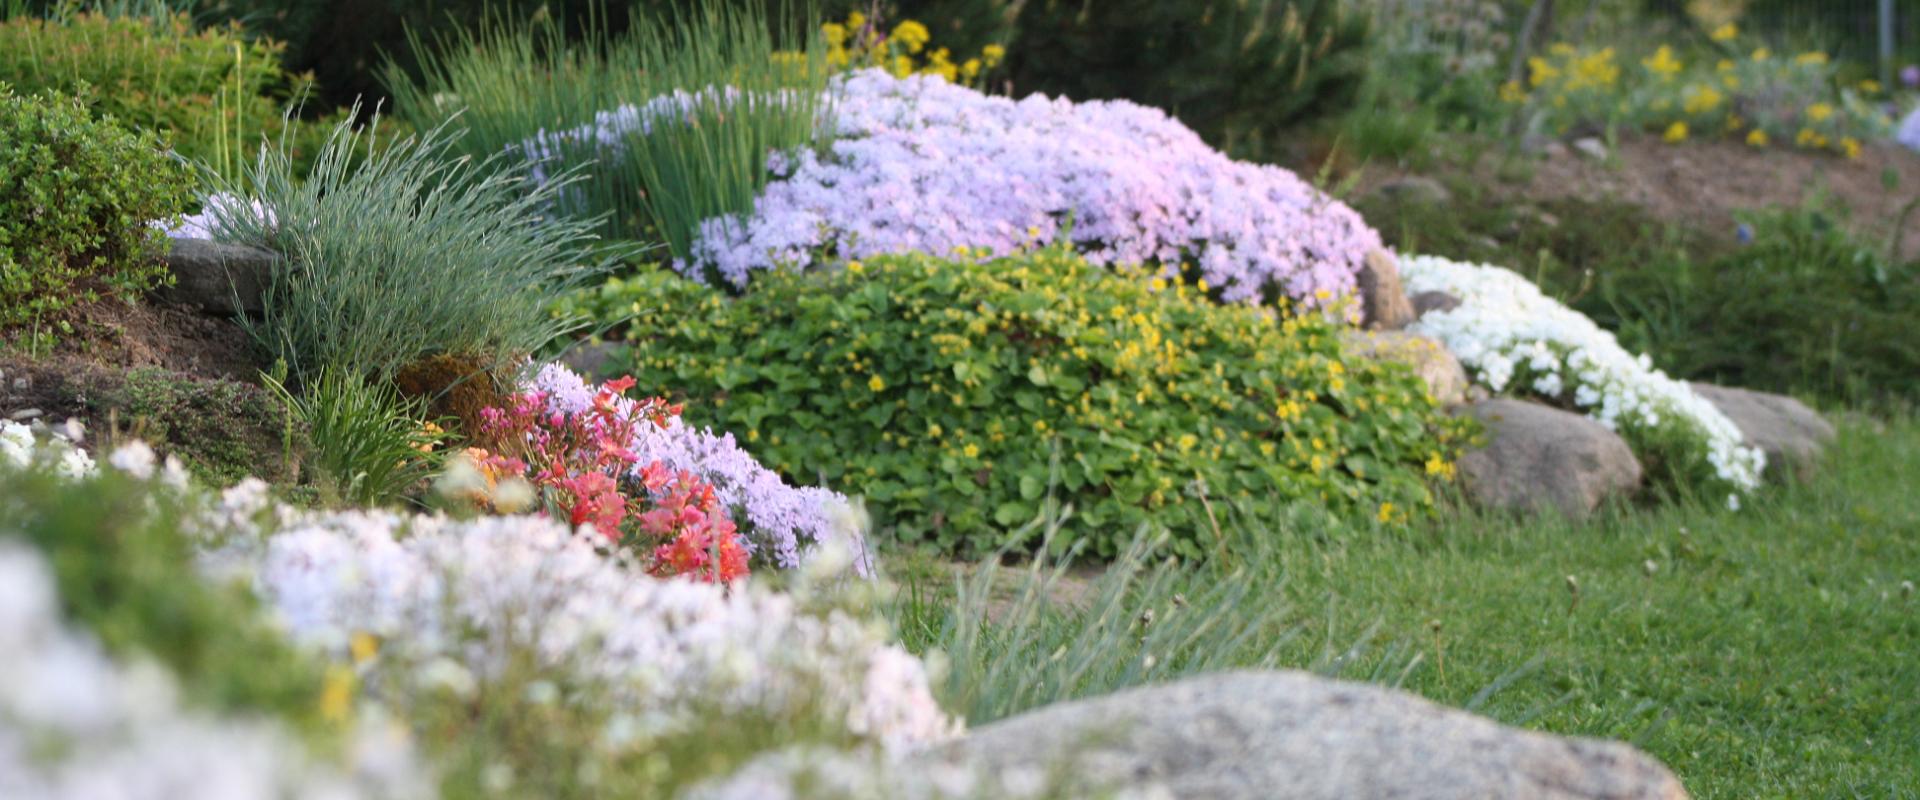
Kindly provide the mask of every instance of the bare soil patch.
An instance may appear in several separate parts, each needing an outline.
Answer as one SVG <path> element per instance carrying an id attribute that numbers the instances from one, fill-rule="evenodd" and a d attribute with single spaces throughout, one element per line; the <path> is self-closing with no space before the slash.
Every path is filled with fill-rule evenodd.
<path id="1" fill-rule="evenodd" d="M 230 319 L 202 314 L 191 308 L 148 302 L 129 303 L 114 299 L 105 299 L 73 308 L 62 317 L 73 333 L 62 336 L 50 355 L 59 359 L 72 359 L 121 368 L 157 367 L 187 376 L 257 382 L 258 372 L 266 365 L 238 324 Z"/>
<path id="2" fill-rule="evenodd" d="M 1674 145 L 1651 136 L 1633 135 L 1622 139 L 1606 161 L 1592 158 L 1572 149 L 1508 160 L 1489 153 L 1466 167 L 1437 167 L 1427 174 L 1463 171 L 1467 177 L 1533 202 L 1567 199 L 1614 200 L 1640 206 L 1655 218 L 1674 222 L 1717 237 L 1731 234 L 1737 224 L 1734 212 L 1779 207 L 1797 207 L 1819 200 L 1846 211 L 1849 226 L 1875 243 L 1886 244 L 1902 208 L 1920 194 L 1920 155 L 1888 142 L 1867 145 L 1858 159 L 1780 147 L 1760 149 L 1730 140 L 1703 140 Z M 1357 195 L 1413 172 L 1373 165 L 1364 170 L 1354 189 Z M 1909 258 L 1920 257 L 1920 219 L 1909 220 L 1902 236 L 1902 252 Z"/>
<path id="3" fill-rule="evenodd" d="M 177 455 L 196 473 L 224 485 L 250 474 L 276 481 L 292 477 L 295 468 L 288 454 L 288 424 L 274 399 L 258 382 L 263 363 L 242 329 L 231 319 L 205 315 L 192 308 L 108 299 L 75 306 L 58 320 L 70 329 L 47 352 L 29 353 L 0 343 L 0 417 L 36 418 L 54 424 L 73 417 L 86 425 L 88 449 L 101 453 L 121 438 L 141 438 L 163 454 Z"/>

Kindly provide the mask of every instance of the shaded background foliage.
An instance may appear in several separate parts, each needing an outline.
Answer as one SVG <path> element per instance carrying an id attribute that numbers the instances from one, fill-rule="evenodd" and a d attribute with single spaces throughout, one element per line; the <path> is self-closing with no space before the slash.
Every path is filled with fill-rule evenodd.
<path id="1" fill-rule="evenodd" d="M 1036 91 L 1082 99 L 1126 99 L 1170 110 L 1212 143 L 1244 156 L 1261 156 L 1274 129 L 1349 106 L 1366 71 L 1370 13 L 1364 5 L 1343 0 L 1208 0 L 1201 2 L 1130 0 L 833 0 L 811 4 L 782 0 L 759 0 L 774 18 L 812 5 L 823 19 L 843 19 L 849 11 L 863 11 L 889 29 L 898 20 L 915 19 L 928 25 L 936 46 L 970 54 L 991 43 L 1007 47 L 1008 63 L 992 78 L 992 89 L 1022 95 Z M 642 16 L 680 14 L 698 5 L 688 0 L 420 0 L 210 0 L 191 6 L 201 24 L 240 21 L 251 33 L 284 42 L 287 71 L 312 74 L 317 107 L 346 106 L 361 98 L 369 108 L 390 95 L 379 74 L 387 58 L 417 77 L 421 66 L 407 39 L 409 30 L 431 39 L 435 33 L 476 27 L 489 12 L 512 20 L 546 16 L 563 22 L 570 37 L 622 33 Z M 25 4 L 43 10 L 52 0 Z"/>

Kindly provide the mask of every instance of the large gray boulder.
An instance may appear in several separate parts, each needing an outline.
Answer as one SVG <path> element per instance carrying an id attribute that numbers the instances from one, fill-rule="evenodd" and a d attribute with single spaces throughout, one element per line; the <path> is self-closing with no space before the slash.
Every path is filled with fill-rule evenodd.
<path id="1" fill-rule="evenodd" d="M 1166 685 L 1133 689 L 1098 698 L 1054 705 L 978 728 L 962 739 L 916 756 L 910 767 L 945 768 L 965 764 L 995 775 L 1030 773 L 1070 777 L 1073 787 L 1061 796 L 1096 796 L 1105 789 L 1136 796 L 1157 794 L 1191 800 L 1298 800 L 1374 798 L 1571 800 L 1577 798 L 1668 800 L 1688 796 L 1678 780 L 1658 761 L 1625 744 L 1544 734 L 1511 728 L 1398 691 L 1295 672 L 1240 672 L 1210 674 Z"/>
<path id="2" fill-rule="evenodd" d="M 210 314 L 229 316 L 261 313 L 261 296 L 281 260 L 276 253 L 248 246 L 228 244 L 202 239 L 174 238 L 165 260 L 175 279 L 174 285 L 157 289 L 153 294 L 163 301 L 197 307 Z"/>
<path id="3" fill-rule="evenodd" d="M 1462 455 L 1457 464 L 1467 497 L 1484 507 L 1520 511 L 1554 510 L 1578 519 L 1592 512 L 1608 496 L 1629 494 L 1639 486 L 1644 472 L 1625 440 L 1605 427 L 1581 415 L 1536 403 L 1497 397 L 1467 406 L 1466 411 L 1485 425 L 1486 446 Z"/>
<path id="4" fill-rule="evenodd" d="M 1459 360 L 1437 340 L 1407 331 L 1371 331 L 1349 330 L 1342 333 L 1343 349 L 1348 356 L 1374 360 L 1396 361 L 1408 365 L 1427 385 L 1434 398 L 1444 406 L 1464 402 L 1470 382 Z"/>
<path id="5" fill-rule="evenodd" d="M 1777 478 L 1791 478 L 1803 481 L 1811 478 L 1826 444 L 1835 438 L 1835 429 L 1816 412 L 1792 397 L 1749 390 L 1694 382 L 1691 388 L 1730 419 L 1740 430 L 1749 444 L 1762 450 L 1767 458 L 1767 475 Z"/>
<path id="6" fill-rule="evenodd" d="M 1395 257 L 1390 253 L 1376 250 L 1366 256 L 1356 278 L 1361 307 L 1363 325 L 1373 330 L 1400 330 L 1416 319 L 1413 306 L 1404 288 Z"/>

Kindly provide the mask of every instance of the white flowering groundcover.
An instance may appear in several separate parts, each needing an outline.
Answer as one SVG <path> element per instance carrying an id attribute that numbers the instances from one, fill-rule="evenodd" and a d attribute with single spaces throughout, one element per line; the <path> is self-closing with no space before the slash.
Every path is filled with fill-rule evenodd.
<path id="1" fill-rule="evenodd" d="M 64 426 L 58 431 L 48 429 L 38 433 L 32 426 L 8 420 L 0 420 L 0 468 L 24 468 L 41 459 L 48 459 L 55 471 L 65 477 L 76 478 L 92 473 L 95 467 L 90 455 L 75 445 L 80 437 L 77 426 Z"/>
<path id="2" fill-rule="evenodd" d="M 263 482 L 250 479 L 213 496 L 194 490 L 177 460 L 158 461 L 151 449 L 135 441 L 104 459 L 110 468 L 143 484 L 160 506 L 188 508 L 182 527 L 199 542 L 201 572 L 214 580 L 247 582 L 288 636 L 333 662 L 358 670 L 368 686 L 362 707 L 377 710 L 419 691 L 470 694 L 503 672 L 509 659 L 530 654 L 556 686 L 593 686 L 594 710 L 611 712 L 600 742 L 614 752 L 658 737 L 697 734 L 703 715 L 739 714 L 758 719 L 806 720 L 893 754 L 956 735 L 962 725 L 936 704 L 923 662 L 891 641 L 885 624 L 807 593 L 807 586 L 831 585 L 852 568 L 852 552 L 827 544 L 802 570 L 793 593 L 776 593 L 745 580 L 729 586 L 653 577 L 596 547 L 595 537 L 544 517 L 482 517 L 468 520 L 384 511 L 307 511 L 275 502 Z M 270 723 L 221 721 L 178 710 L 164 669 L 116 665 L 83 636 L 60 629 L 42 559 L 0 534 L 0 669 L 0 797 L 177 797 L 188 780 L 203 797 L 385 797 L 414 795 L 427 773 L 377 756 L 406 750 L 386 726 L 352 742 L 373 748 L 356 765 L 385 766 L 372 784 L 364 774 L 334 776 Z M 49 468 L 86 481 L 99 470 L 71 443 L 9 423 L 0 432 L 0 469 Z M 69 743 L 47 758 L 32 748 L 50 740 Z M 247 763 L 208 766 L 225 754 Z"/>
<path id="3" fill-rule="evenodd" d="M 700 713 L 762 713 L 780 719 L 804 708 L 826 714 L 851 734 L 897 749 L 946 738 L 958 725 L 935 702 L 920 660 L 888 641 L 885 627 L 840 611 L 810 611 L 791 595 L 763 590 L 747 581 L 728 586 L 653 577 L 598 549 L 594 540 L 544 516 L 486 517 L 470 520 L 382 511 L 304 512 L 273 504 L 260 481 L 247 481 L 225 491 L 197 528 L 206 538 L 204 565 L 210 574 L 246 579 L 295 639 L 346 660 L 355 635 L 371 635 L 383 642 L 382 656 L 422 666 L 421 677 L 458 687 L 499 674 L 510 649 L 526 648 L 542 666 L 602 685 L 620 707 L 614 739 L 630 740 L 675 733 L 695 724 Z M 808 567 L 828 574 L 848 565 L 843 553 L 823 555 Z"/>
<path id="4" fill-rule="evenodd" d="M 62 625 L 52 568 L 36 550 L 0 537 L 0 660 L 0 797 L 63 800 L 206 798 L 210 800 L 348 800 L 352 798 L 428 797 L 424 775 L 415 768 L 405 738 L 383 721 L 367 719 L 349 742 L 350 759 L 360 768 L 351 774 L 312 759 L 296 736 L 275 722 L 216 716 L 184 708 L 172 675 L 152 661 L 116 663 L 93 637 Z"/>
<path id="5" fill-rule="evenodd" d="M 1740 496 L 1757 489 L 1766 458 L 1758 449 L 1744 445 L 1744 436 L 1731 420 L 1687 385 L 1652 367 L 1649 358 L 1628 353 L 1612 335 L 1583 315 L 1548 297 L 1522 276 L 1501 267 L 1456 262 L 1439 257 L 1412 255 L 1400 258 L 1400 268 L 1409 293 L 1443 291 L 1462 301 L 1457 308 L 1426 313 L 1408 329 L 1443 342 L 1480 383 L 1495 392 L 1531 393 L 1556 404 L 1572 406 L 1625 438 L 1643 458 L 1657 456 L 1678 472 L 1725 493 L 1728 506 L 1738 508 Z"/>

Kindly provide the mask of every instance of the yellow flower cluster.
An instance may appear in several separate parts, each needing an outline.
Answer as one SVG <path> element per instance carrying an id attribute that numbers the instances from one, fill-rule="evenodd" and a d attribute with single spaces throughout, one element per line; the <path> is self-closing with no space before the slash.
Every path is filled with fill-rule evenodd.
<path id="1" fill-rule="evenodd" d="M 1719 135 L 1738 137 L 1752 147 L 1765 148 L 1779 138 L 1802 148 L 1831 150 L 1855 159 L 1861 154 L 1861 139 L 1885 133 L 1892 121 L 1861 96 L 1876 94 L 1881 87 L 1871 82 L 1834 91 L 1830 57 L 1819 51 L 1803 52 L 1789 59 L 1776 59 L 1768 47 L 1753 48 L 1745 58 L 1719 58 L 1690 65 L 1672 46 L 1661 44 L 1641 60 L 1632 77 L 1622 76 L 1613 48 L 1582 48 L 1562 43 L 1529 60 L 1527 82 L 1509 81 L 1498 89 L 1503 103 L 1527 108 L 1535 122 L 1552 133 L 1563 134 L 1581 123 L 1631 127 L 1657 133 L 1666 142 L 1678 144 L 1696 136 Z M 1730 22 L 1713 28 L 1709 39 L 1731 52 L 1740 30 Z"/>
<path id="2" fill-rule="evenodd" d="M 1654 55 L 1642 61 L 1642 65 L 1651 73 L 1662 79 L 1670 79 L 1680 73 L 1684 65 L 1674 57 L 1671 47 L 1666 45 L 1661 45 L 1656 51 Z"/>
<path id="3" fill-rule="evenodd" d="M 1710 84 L 1701 84 L 1691 86 L 1685 91 L 1682 106 L 1683 113 L 1691 116 L 1705 114 L 1719 109 L 1725 97 L 1720 91 Z"/>
<path id="4" fill-rule="evenodd" d="M 913 19 L 902 20 L 884 34 L 877 21 L 855 10 L 842 22 L 827 22 L 821 28 L 827 48 L 826 60 L 829 67 L 836 69 L 879 67 L 901 78 L 916 74 L 937 75 L 951 82 L 972 86 L 977 84 L 1005 58 L 1005 48 L 999 45 L 988 45 L 976 56 L 957 61 L 947 47 L 931 48 L 931 33 L 925 25 Z"/>
<path id="5" fill-rule="evenodd" d="M 1620 69 L 1615 61 L 1616 51 L 1610 47 L 1585 53 L 1566 43 L 1558 43 L 1549 48 L 1550 58 L 1534 57 L 1529 59 L 1531 85 L 1537 89 L 1553 90 L 1563 94 L 1612 87 L 1619 81 Z"/>

